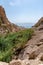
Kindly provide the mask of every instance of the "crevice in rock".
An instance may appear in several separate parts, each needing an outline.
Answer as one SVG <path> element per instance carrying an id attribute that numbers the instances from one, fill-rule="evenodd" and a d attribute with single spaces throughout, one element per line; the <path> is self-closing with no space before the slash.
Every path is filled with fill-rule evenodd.
<path id="1" fill-rule="evenodd" d="M 40 42 L 43 42 L 43 39 L 41 39 Z"/>
<path id="2" fill-rule="evenodd" d="M 40 59 L 42 62 L 43 60 L 43 54 Z"/>

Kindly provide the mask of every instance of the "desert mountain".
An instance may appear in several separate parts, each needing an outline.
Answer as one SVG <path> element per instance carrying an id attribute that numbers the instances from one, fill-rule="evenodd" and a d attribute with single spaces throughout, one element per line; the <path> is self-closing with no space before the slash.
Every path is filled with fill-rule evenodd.
<path id="1" fill-rule="evenodd" d="M 5 11 L 3 7 L 1 5 L 0 8 L 0 33 L 4 33 L 8 32 L 6 33 L 11 32 L 17 32 L 17 31 L 21 29 L 16 25 L 10 22 L 7 17 L 5 13 Z"/>

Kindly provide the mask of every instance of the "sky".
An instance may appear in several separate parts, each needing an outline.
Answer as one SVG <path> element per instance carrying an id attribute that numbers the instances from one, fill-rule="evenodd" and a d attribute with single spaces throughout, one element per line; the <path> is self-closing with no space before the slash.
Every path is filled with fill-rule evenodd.
<path id="1" fill-rule="evenodd" d="M 43 0 L 0 0 L 0 6 L 1 4 L 4 8 L 6 12 L 7 18 L 13 23 L 36 23 L 42 16 L 43 18 Z"/>

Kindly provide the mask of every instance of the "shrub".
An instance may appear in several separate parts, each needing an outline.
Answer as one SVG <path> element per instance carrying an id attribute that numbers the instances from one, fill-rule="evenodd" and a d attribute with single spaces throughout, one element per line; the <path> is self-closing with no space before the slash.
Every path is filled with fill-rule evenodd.
<path id="1" fill-rule="evenodd" d="M 14 33 L 10 33 L 2 37 L 1 35 L 0 38 L 0 60 L 3 61 L 9 62 L 12 58 L 13 53 L 17 54 L 15 53 L 19 51 L 16 51 L 16 50 L 24 48 L 24 47 L 28 40 L 30 40 L 34 31 L 31 29 L 27 29 L 25 30 Z M 15 51 L 12 50 L 15 48 Z"/>

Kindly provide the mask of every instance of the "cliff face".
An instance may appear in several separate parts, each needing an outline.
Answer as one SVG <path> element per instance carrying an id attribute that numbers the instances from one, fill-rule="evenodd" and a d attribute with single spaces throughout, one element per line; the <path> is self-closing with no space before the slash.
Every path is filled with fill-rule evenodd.
<path id="1" fill-rule="evenodd" d="M 0 8 L 0 33 L 4 33 L 13 32 L 17 32 L 17 31 L 21 29 L 16 25 L 11 23 L 8 19 L 5 13 L 5 11 L 3 7 L 1 5 Z"/>
<path id="2" fill-rule="evenodd" d="M 1 6 L 0 7 L 0 17 L 1 19 L 3 24 L 9 24 L 8 20 L 6 16 L 4 8 Z"/>

